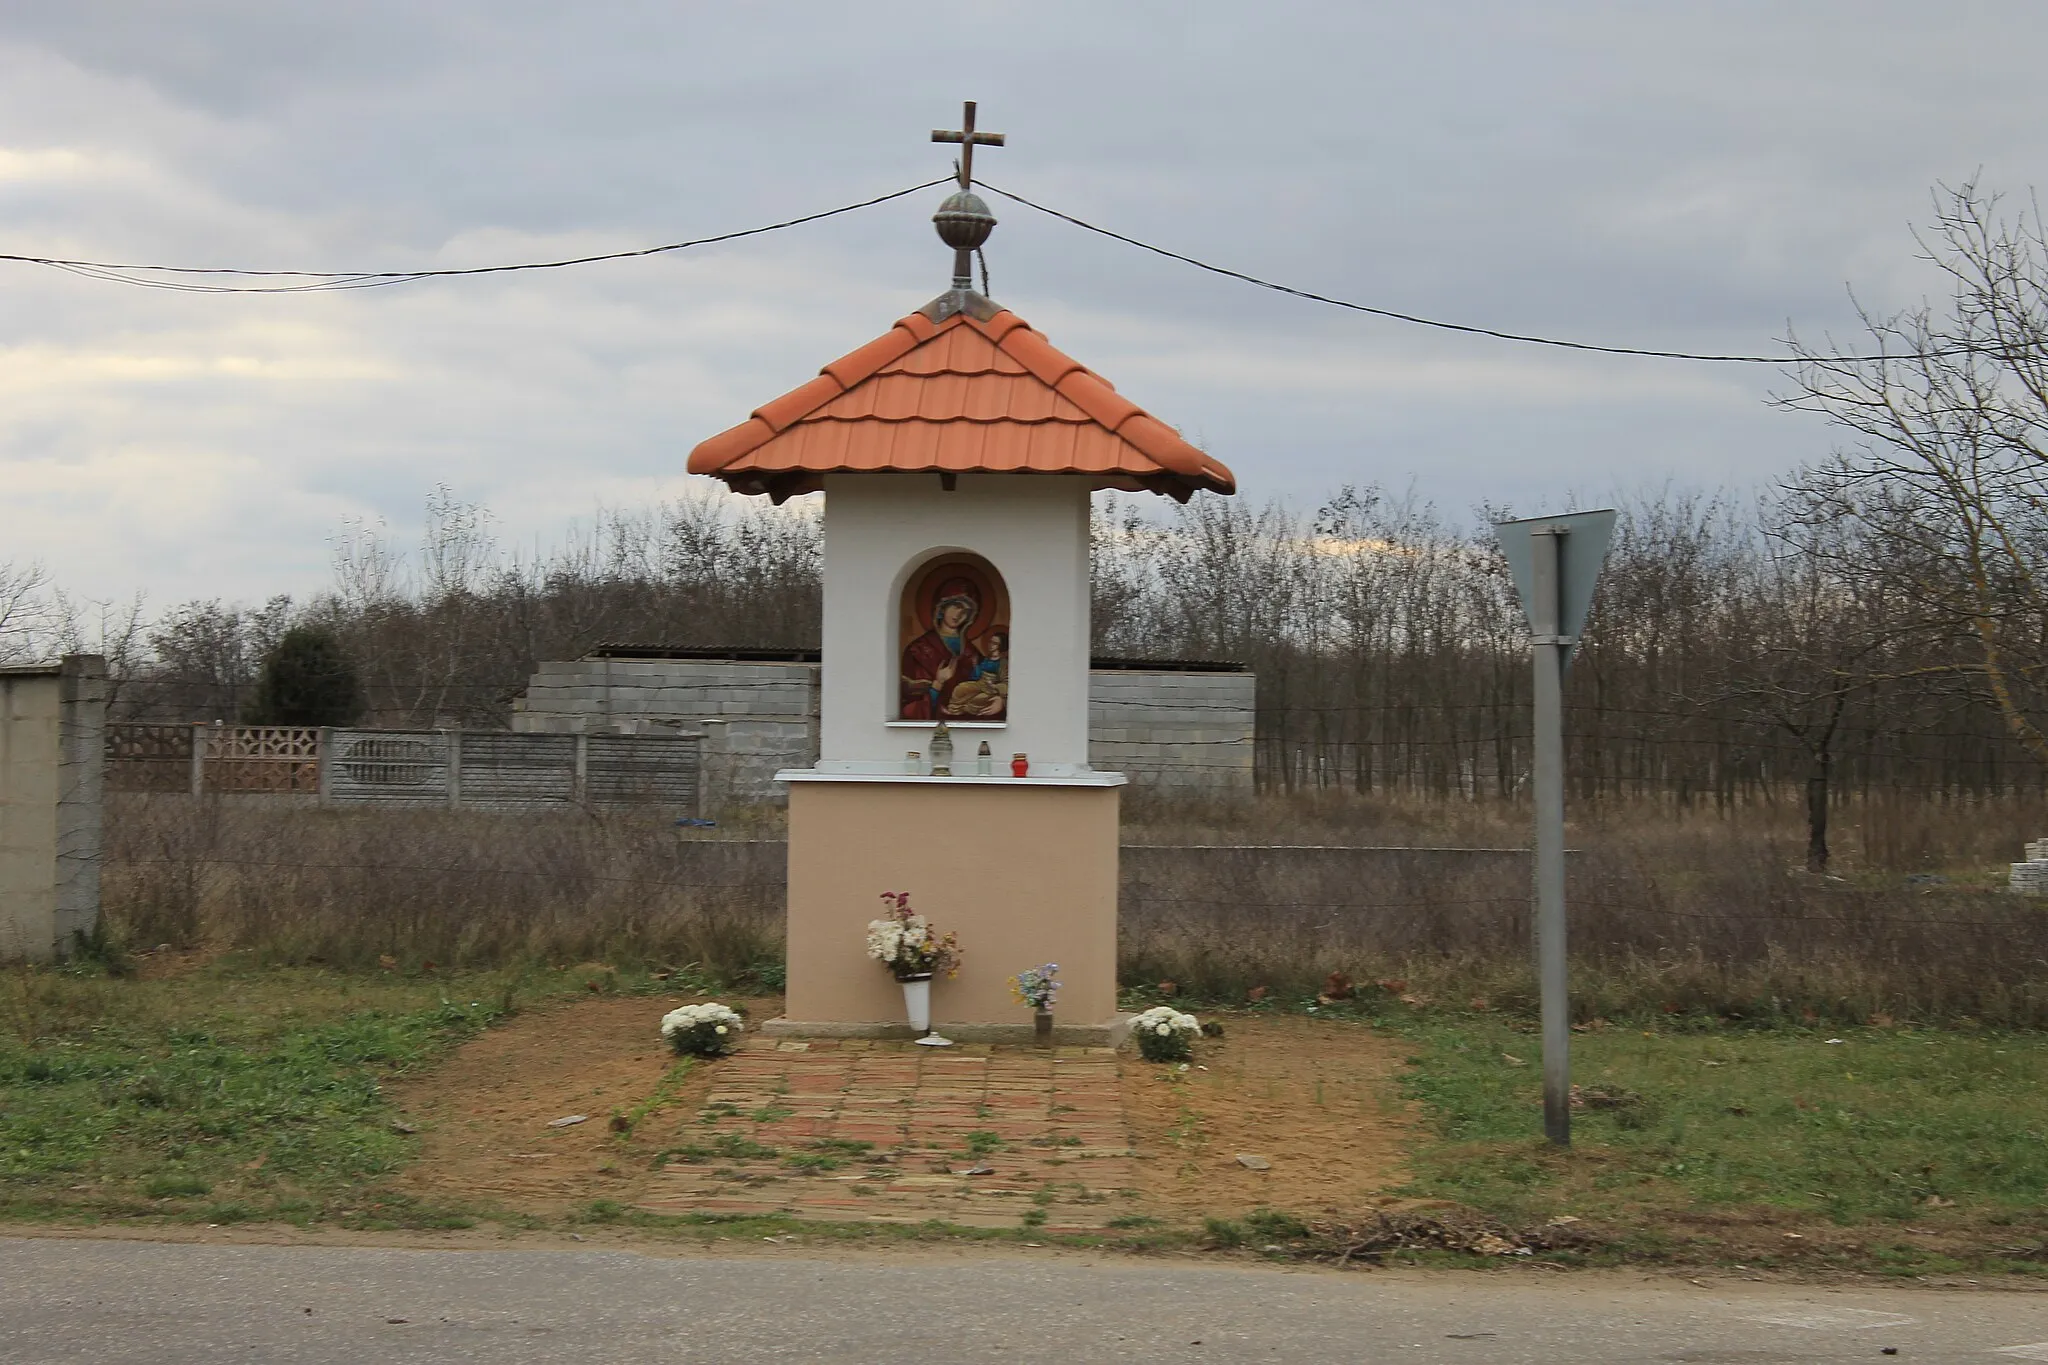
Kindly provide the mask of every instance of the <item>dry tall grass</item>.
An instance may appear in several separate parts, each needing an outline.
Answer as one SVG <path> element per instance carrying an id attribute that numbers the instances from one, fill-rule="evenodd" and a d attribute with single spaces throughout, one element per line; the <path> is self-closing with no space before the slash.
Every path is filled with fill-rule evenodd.
<path id="1" fill-rule="evenodd" d="M 1793 803 L 1679 816 L 1660 803 L 1585 802 L 1571 827 L 1570 904 L 1575 1006 L 1581 1017 L 1660 1011 L 1800 1019 L 1961 1018 L 2024 1027 L 2048 1026 L 2048 906 L 2004 892 L 2004 864 L 2048 817 L 2037 802 L 1883 799 L 1840 807 L 1836 876 L 1805 871 L 1803 814 Z M 1408 991 L 1454 1005 L 1533 1009 L 1527 855 L 1400 851 L 1420 843 L 1477 850 L 1526 847 L 1528 811 L 1512 804 L 1345 798 L 1316 794 L 1215 809 L 1143 810 L 1126 827 L 1126 844 L 1175 848 L 1126 848 L 1121 973 L 1127 984 L 1171 981 L 1201 997 L 1239 998 L 1256 985 L 1294 996 L 1313 994 L 1324 973 L 1338 970 L 1358 981 L 1406 980 Z M 1267 843 L 1303 846 L 1284 854 L 1243 847 Z"/>
<path id="2" fill-rule="evenodd" d="M 777 980 L 784 864 L 780 839 L 710 839 L 640 816 L 322 809 L 269 799 L 127 795 L 112 802 L 106 888 L 110 922 L 126 943 L 239 946 L 283 958 L 369 966 L 383 957 L 466 966 L 601 959 L 698 965 L 731 979 Z M 1996 873 L 2043 814 L 2016 802 L 1845 808 L 1841 876 L 1805 872 L 1799 810 L 1677 818 L 1656 807 L 1593 806 L 1572 831 L 1571 904 L 1576 1003 L 1583 1017 L 1662 1011 L 1795 1019 L 1970 1018 L 2001 1026 L 2048 1027 L 2048 905 L 2006 894 Z M 1237 1000 L 1259 985 L 1284 999 L 1313 995 L 1327 973 L 1408 983 L 1404 991 L 1453 1006 L 1532 1007 L 1525 816 L 1510 805 L 1340 800 L 1325 796 L 1217 809 L 1139 810 L 1125 830 L 1120 977 L 1132 987 L 1172 980 L 1189 997 Z"/>
<path id="3" fill-rule="evenodd" d="M 656 816 L 371 809 L 326 810 L 280 798 L 124 794 L 110 798 L 104 899 L 110 923 L 125 944 L 240 947 L 287 959 L 372 967 L 383 957 L 455 968 L 535 960 L 562 963 L 597 959 L 699 965 L 730 978 L 773 971 L 780 958 L 782 844 L 694 840 Z"/>

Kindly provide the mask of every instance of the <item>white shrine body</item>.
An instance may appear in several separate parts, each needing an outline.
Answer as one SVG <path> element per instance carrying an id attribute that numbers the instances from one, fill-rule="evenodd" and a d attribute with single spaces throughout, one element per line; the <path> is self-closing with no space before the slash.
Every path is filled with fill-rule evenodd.
<path id="1" fill-rule="evenodd" d="M 958 288 L 693 452 L 689 466 L 743 493 L 825 494 L 820 754 L 816 767 L 777 774 L 789 787 L 787 1004 L 769 1033 L 823 1036 L 910 1036 L 901 992 L 887 970 L 863 955 L 867 922 L 883 913 L 882 892 L 910 892 L 911 907 L 958 936 L 965 960 L 956 976 L 933 983 L 932 1018 L 945 1035 L 968 1042 L 1029 1037 L 1032 1011 L 1012 999 L 1007 980 L 1029 966 L 1059 964 L 1058 1039 L 1096 1044 L 1120 1038 L 1115 985 L 1119 775 L 1087 766 L 1090 622 L 1089 495 L 1098 488 L 1149 489 L 1178 497 L 1234 490 L 1229 472 L 989 300 Z M 926 767 L 941 720 L 952 738 L 951 776 L 930 775 Z M 991 750 L 985 775 L 976 751 Z"/>
<path id="2" fill-rule="evenodd" d="M 951 718 L 957 773 L 972 771 L 976 746 L 987 740 L 1007 777 L 1012 753 L 1024 752 L 1037 777 L 1071 777 L 1087 772 L 1090 621 L 1089 480 L 1077 476 L 963 473 L 946 490 L 936 475 L 832 474 L 825 478 L 823 633 L 818 772 L 904 773 L 906 749 L 925 750 L 936 721 L 900 718 L 899 605 L 909 582 L 925 565 L 958 553 L 986 560 L 1008 588 L 1011 670 L 1006 720 L 1000 723 Z"/>

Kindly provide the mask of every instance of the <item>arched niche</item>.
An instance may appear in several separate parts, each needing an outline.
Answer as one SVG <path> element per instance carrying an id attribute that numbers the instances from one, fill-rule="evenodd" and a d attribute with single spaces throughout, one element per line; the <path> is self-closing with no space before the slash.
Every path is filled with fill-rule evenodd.
<path id="1" fill-rule="evenodd" d="M 1002 575 L 989 561 L 970 552 L 947 549 L 913 565 L 904 578 L 898 600 L 896 652 L 899 680 L 894 720 L 1006 723 L 1010 677 L 1010 600 Z"/>

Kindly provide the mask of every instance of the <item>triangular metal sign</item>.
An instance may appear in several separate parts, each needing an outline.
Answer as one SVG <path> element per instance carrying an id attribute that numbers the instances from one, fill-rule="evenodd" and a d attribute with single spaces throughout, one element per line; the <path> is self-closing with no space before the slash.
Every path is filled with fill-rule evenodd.
<path id="1" fill-rule="evenodd" d="M 1616 511 L 1607 509 L 1495 523 L 1494 528 L 1533 631 L 1540 631 L 1538 606 L 1534 601 L 1534 535 L 1556 535 L 1559 547 L 1557 589 L 1557 634 L 1563 638 L 1562 657 L 1567 664 L 1575 650 L 1590 609 L 1598 576 L 1611 541 Z"/>

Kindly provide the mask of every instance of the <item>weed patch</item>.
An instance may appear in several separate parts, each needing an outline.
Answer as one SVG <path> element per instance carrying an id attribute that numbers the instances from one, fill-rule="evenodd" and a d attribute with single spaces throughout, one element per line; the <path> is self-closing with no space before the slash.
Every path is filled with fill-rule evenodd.
<path id="1" fill-rule="evenodd" d="M 1406 1028 L 1422 1049 L 1401 1085 L 1423 1107 L 1435 1137 L 1414 1157 L 1411 1193 L 1450 1200 L 1522 1225 L 1563 1217 L 1607 1226 L 1637 1252 L 1661 1256 L 1684 1246 L 1724 1246 L 1749 1263 L 1809 1262 L 1842 1248 L 1858 1263 L 1929 1268 L 1952 1259 L 2012 1258 L 2013 1249 L 2048 1234 L 2039 1200 L 2048 1172 L 2048 1038 L 2037 1034 L 1884 1029 L 1671 1031 L 1611 1028 L 1574 1035 L 1574 1146 L 1562 1151 L 1541 1141 L 1540 1075 L 1503 1058 L 1534 1055 L 1535 1039 L 1500 1020 L 1411 1021 Z"/>
<path id="2" fill-rule="evenodd" d="M 659 1170 L 673 1160 L 704 1163 L 725 1160 L 773 1159 L 781 1155 L 779 1149 L 761 1144 L 739 1133 L 721 1133 L 710 1144 L 689 1144 L 669 1147 L 655 1154 L 652 1160 L 652 1168 Z"/>
<path id="3" fill-rule="evenodd" d="M 511 1000 L 499 975 L 430 981 L 352 977 L 312 969 L 257 970 L 232 958 L 173 980 L 111 979 L 28 967 L 0 973 L 0 1214 L 160 1215 L 230 1222 L 260 1217 L 307 1218 L 316 1210 L 408 1227 L 419 1210 L 366 1200 L 362 1192 L 399 1167 L 412 1150 L 382 1091 L 385 1082 L 424 1064 L 499 1017 Z"/>

